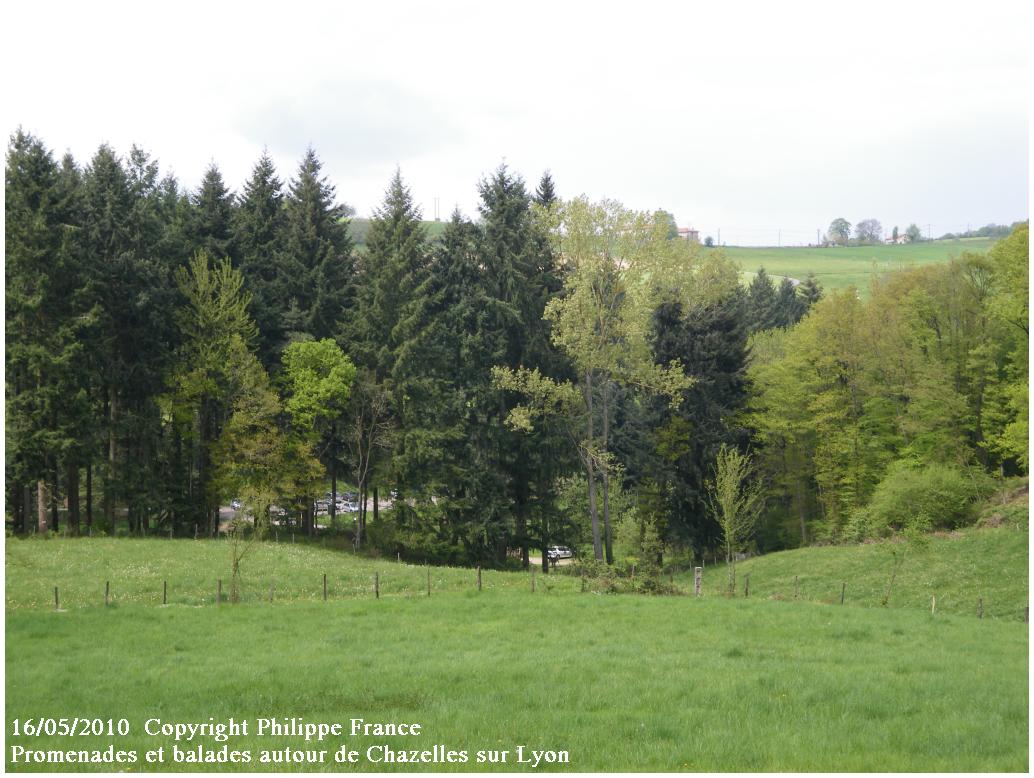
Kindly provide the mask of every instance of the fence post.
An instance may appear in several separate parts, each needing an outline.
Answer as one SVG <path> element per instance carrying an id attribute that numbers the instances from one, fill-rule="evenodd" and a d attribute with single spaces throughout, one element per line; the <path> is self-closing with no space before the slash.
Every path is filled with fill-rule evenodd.
<path id="1" fill-rule="evenodd" d="M 477 567 L 477 587 L 478 591 L 482 591 L 482 580 L 481 567 L 479 564 Z"/>
<path id="2" fill-rule="evenodd" d="M 749 585 L 750 575 L 749 573 L 745 574 L 744 587 L 744 597 L 749 597 L 750 591 Z"/>
<path id="3" fill-rule="evenodd" d="M 702 579 L 703 565 L 695 567 L 694 572 L 694 592 L 696 597 L 700 597 L 702 593 Z"/>
<path id="4" fill-rule="evenodd" d="M 379 572 L 375 572 L 374 582 L 375 594 L 375 599 L 379 597 Z"/>
<path id="5" fill-rule="evenodd" d="M 842 582 L 842 589 L 840 599 L 840 604 L 843 605 L 845 600 L 846 586 L 846 582 Z"/>
<path id="6" fill-rule="evenodd" d="M 217 605 L 221 604 L 222 596 L 222 580 L 218 578 L 217 583 Z"/>
<path id="7" fill-rule="evenodd" d="M 327 595 L 327 576 L 325 572 L 323 575 L 323 601 L 327 601 L 328 596 Z"/>
<path id="8" fill-rule="evenodd" d="M 431 596 L 431 572 L 428 565 L 427 572 L 427 597 Z"/>
<path id="9" fill-rule="evenodd" d="M 533 566 L 531 569 L 531 592 L 534 593 L 536 585 L 535 578 L 535 569 Z"/>
<path id="10" fill-rule="evenodd" d="M 105 587 L 104 602 L 106 608 L 109 604 L 110 581 L 105 581 Z"/>
<path id="11" fill-rule="evenodd" d="M 936 608 L 936 596 L 932 594 L 931 601 L 931 614 L 935 614 Z"/>
<path id="12" fill-rule="evenodd" d="M 274 598 L 274 585 L 271 583 L 269 587 L 269 602 L 272 603 Z"/>
<path id="13" fill-rule="evenodd" d="M 194 540 L 198 540 L 198 527 L 197 523 L 195 523 L 194 530 Z"/>
<path id="14" fill-rule="evenodd" d="M 54 592 L 55 610 L 59 610 L 59 595 L 58 588 L 56 585 L 54 588 Z"/>
<path id="15" fill-rule="evenodd" d="M 167 580 L 166 580 L 164 581 L 163 582 L 163 605 L 167 605 Z"/>
<path id="16" fill-rule="evenodd" d="M 580 577 L 581 581 L 581 591 L 583 594 L 586 590 L 586 578 L 585 571 L 583 570 Z"/>
<path id="17" fill-rule="evenodd" d="M 799 581 L 798 576 L 795 575 L 794 580 L 794 600 L 798 599 L 799 593 Z"/>

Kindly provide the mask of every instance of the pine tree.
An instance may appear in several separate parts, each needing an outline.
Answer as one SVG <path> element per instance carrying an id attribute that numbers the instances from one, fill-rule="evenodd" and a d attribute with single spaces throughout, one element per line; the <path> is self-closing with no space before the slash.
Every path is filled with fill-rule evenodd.
<path id="1" fill-rule="evenodd" d="M 788 327 L 797 323 L 803 316 L 806 310 L 803 300 L 798 296 L 795 285 L 790 278 L 784 277 L 781 281 L 777 290 L 772 319 L 774 327 Z"/>
<path id="2" fill-rule="evenodd" d="M 356 308 L 343 336 L 358 364 L 372 370 L 378 382 L 384 381 L 391 373 L 399 345 L 397 328 L 403 311 L 426 270 L 428 248 L 426 233 L 421 224 L 421 215 L 401 177 L 400 171 L 396 169 L 381 205 L 371 220 L 357 286 Z"/>
<path id="3" fill-rule="evenodd" d="M 258 352 L 261 361 L 268 371 L 279 363 L 279 355 L 286 341 L 285 316 L 290 304 L 290 292 L 292 281 L 283 257 L 286 221 L 282 185 L 269 154 L 264 152 L 253 169 L 251 177 L 245 184 L 234 216 L 233 229 L 233 240 L 240 258 L 240 266 L 248 290 L 252 296 L 250 312 L 258 328 Z"/>
<path id="4" fill-rule="evenodd" d="M 747 299 L 747 318 L 751 332 L 767 330 L 779 326 L 779 314 L 777 308 L 776 288 L 771 278 L 763 268 L 759 269 L 748 286 Z"/>
<path id="5" fill-rule="evenodd" d="M 293 324 L 317 340 L 336 335 L 344 313 L 350 309 L 354 295 L 354 265 L 353 246 L 348 231 L 345 206 L 335 204 L 335 187 L 321 174 L 322 165 L 313 149 L 309 147 L 300 165 L 297 178 L 291 182 L 286 204 L 285 258 L 284 269 L 293 279 L 292 296 L 301 320 Z"/>
<path id="6" fill-rule="evenodd" d="M 234 195 L 228 188 L 217 165 L 213 161 L 205 171 L 199 189 L 190 197 L 193 206 L 192 237 L 194 251 L 203 250 L 213 258 L 228 258 L 237 265 L 232 239 L 232 226 L 234 207 Z"/>
<path id="7" fill-rule="evenodd" d="M 822 288 L 813 272 L 809 272 L 805 279 L 799 286 L 797 292 L 803 304 L 805 313 L 813 307 L 822 297 L 823 292 Z"/>
<path id="8" fill-rule="evenodd" d="M 557 201 L 554 184 L 550 171 L 548 170 L 543 173 L 536 191 L 534 199 L 536 203 L 547 208 Z"/>

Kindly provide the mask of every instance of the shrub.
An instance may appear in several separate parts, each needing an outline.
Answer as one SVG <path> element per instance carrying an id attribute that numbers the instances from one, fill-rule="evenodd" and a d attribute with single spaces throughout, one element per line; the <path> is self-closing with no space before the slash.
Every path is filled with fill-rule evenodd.
<path id="1" fill-rule="evenodd" d="M 974 502 L 991 494 L 994 489 L 994 480 L 984 472 L 974 468 L 965 468 L 936 463 L 917 468 L 906 462 L 896 462 L 876 488 L 868 505 L 854 512 L 846 528 L 847 535 L 858 540 L 884 537 L 897 533 L 915 534 L 937 529 L 951 529 L 973 523 L 975 519 Z"/>

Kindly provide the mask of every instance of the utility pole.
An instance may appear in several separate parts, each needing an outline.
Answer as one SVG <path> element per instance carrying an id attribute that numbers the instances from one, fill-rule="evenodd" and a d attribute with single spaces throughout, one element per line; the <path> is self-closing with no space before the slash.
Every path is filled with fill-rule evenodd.
<path id="1" fill-rule="evenodd" d="M 931 236 L 931 226 L 928 222 L 928 241 L 932 239 Z"/>
<path id="2" fill-rule="evenodd" d="M 778 231 L 777 245 L 781 248 L 781 228 L 779 228 Z"/>
<path id="3" fill-rule="evenodd" d="M 816 230 L 816 246 L 818 247 L 820 244 L 820 230 L 818 227 Z"/>
<path id="4" fill-rule="evenodd" d="M 721 233 L 720 226 L 717 231 L 718 239 L 718 246 L 722 246 L 721 237 Z"/>

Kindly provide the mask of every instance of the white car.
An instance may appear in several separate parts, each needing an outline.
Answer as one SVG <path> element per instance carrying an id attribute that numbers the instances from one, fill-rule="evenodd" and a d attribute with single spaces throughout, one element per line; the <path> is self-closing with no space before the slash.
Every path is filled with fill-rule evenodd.
<path id="1" fill-rule="evenodd" d="M 551 561 L 556 561 L 560 559 L 573 558 L 574 554 L 572 550 L 569 547 L 557 545 L 553 545 L 547 548 L 547 558 Z"/>

